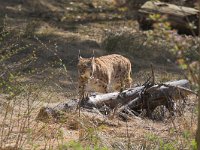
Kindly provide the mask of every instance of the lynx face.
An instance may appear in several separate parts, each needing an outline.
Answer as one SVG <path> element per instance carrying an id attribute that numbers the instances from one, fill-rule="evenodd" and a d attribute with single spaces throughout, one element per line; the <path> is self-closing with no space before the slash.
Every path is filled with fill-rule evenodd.
<path id="1" fill-rule="evenodd" d="M 79 61 L 77 68 L 78 67 L 79 78 L 87 80 L 92 76 L 93 70 L 93 61 L 92 59 L 94 58 L 80 58 Z"/>

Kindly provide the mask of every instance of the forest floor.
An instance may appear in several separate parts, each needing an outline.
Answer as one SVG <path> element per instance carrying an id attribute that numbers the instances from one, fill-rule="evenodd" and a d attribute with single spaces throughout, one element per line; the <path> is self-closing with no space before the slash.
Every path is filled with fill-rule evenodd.
<path id="1" fill-rule="evenodd" d="M 35 119 L 41 107 L 65 101 L 73 98 L 77 98 L 77 74 L 78 52 L 80 49 L 82 57 L 91 57 L 93 49 L 96 57 L 112 53 L 116 53 L 121 54 L 129 58 L 133 64 L 132 69 L 133 84 L 141 84 L 146 81 L 151 71 L 150 65 L 153 64 L 155 72 L 156 82 L 163 82 L 176 79 L 181 79 L 186 78 L 185 72 L 178 68 L 173 56 L 167 52 L 161 50 L 140 48 L 143 41 L 136 42 L 136 45 L 132 45 L 132 49 L 126 51 L 126 45 L 123 51 L 117 49 L 113 51 L 106 50 L 105 45 L 105 41 L 109 33 L 129 33 L 133 35 L 137 35 L 141 33 L 136 18 L 137 14 L 136 10 L 127 11 L 126 7 L 117 7 L 112 0 L 103 0 L 85 1 L 75 0 L 71 1 L 59 0 L 37 0 L 26 2 L 24 0 L 6 1 L 1 1 L 0 10 L 2 14 L 0 21 L 4 26 L 5 30 L 12 33 L 3 48 L 13 45 L 28 46 L 5 63 L 9 66 L 19 61 L 23 58 L 28 58 L 29 54 L 36 54 L 34 61 L 28 61 L 28 64 L 22 65 L 20 69 L 21 74 L 16 80 L 23 92 L 11 99 L 8 94 L 4 94 L 0 95 L 0 120 L 3 120 L 0 124 L 0 147 L 7 149 L 21 148 L 24 149 L 59 149 L 78 149 L 82 146 L 99 147 L 105 146 L 109 149 L 157 149 L 161 148 L 172 149 L 184 149 L 191 148 L 195 145 L 193 141 L 197 122 L 196 97 L 190 96 L 186 101 L 187 105 L 183 114 L 174 118 L 167 118 L 155 120 L 140 117 L 136 117 L 126 123 L 116 118 L 111 120 L 107 119 L 110 123 L 103 122 L 97 124 L 94 118 L 87 123 L 87 117 L 78 120 L 77 114 L 71 113 L 66 123 L 46 123 L 38 121 Z M 80 140 L 81 129 L 78 129 L 77 122 L 83 123 L 84 133 L 84 138 Z M 136 36 L 136 41 L 141 39 Z"/>

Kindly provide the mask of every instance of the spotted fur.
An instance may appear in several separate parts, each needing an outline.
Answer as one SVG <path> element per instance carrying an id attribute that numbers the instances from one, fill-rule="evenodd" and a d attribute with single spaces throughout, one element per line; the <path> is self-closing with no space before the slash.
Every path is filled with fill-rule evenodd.
<path id="1" fill-rule="evenodd" d="M 92 57 L 93 58 L 79 58 L 78 69 L 79 77 L 78 81 L 79 85 L 79 95 L 82 96 L 84 95 L 85 91 L 88 91 L 88 88 L 91 89 L 96 92 L 105 93 L 115 91 L 119 91 L 124 88 L 130 88 L 132 80 L 131 77 L 131 62 L 126 58 L 120 55 L 116 54 L 111 54 L 113 55 L 108 55 L 96 58 Z"/>

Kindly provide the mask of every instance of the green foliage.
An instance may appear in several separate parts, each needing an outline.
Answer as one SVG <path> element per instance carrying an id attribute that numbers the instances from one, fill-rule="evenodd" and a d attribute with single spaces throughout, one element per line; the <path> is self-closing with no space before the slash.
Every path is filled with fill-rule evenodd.
<path id="1" fill-rule="evenodd" d="M 96 145 L 93 147 L 88 145 L 84 145 L 77 141 L 71 141 L 66 144 L 62 145 L 59 146 L 59 150 L 69 150 L 67 149 L 76 150 L 108 150 L 108 148 L 104 147 L 100 147 L 97 145 Z"/>
<path id="2" fill-rule="evenodd" d="M 184 149 L 188 149 L 197 150 L 197 145 L 195 140 L 193 138 L 191 141 L 191 137 L 192 137 L 189 131 L 184 131 L 183 134 L 182 133 L 184 140 L 183 138 L 184 143 L 183 141 L 182 145 L 178 144 L 178 142 L 173 140 L 167 139 L 166 138 L 164 139 L 153 133 L 147 133 L 146 136 L 146 146 L 144 147 L 148 147 L 150 149 L 156 149 L 169 150 Z"/>
<path id="3" fill-rule="evenodd" d="M 182 134 L 184 138 L 188 140 L 190 137 L 191 136 L 190 131 L 186 130 L 185 131 L 184 130 Z"/>
<path id="4" fill-rule="evenodd" d="M 158 140 L 158 136 L 154 134 L 149 133 L 149 134 L 146 135 L 147 140 L 154 142 Z"/>
<path id="5" fill-rule="evenodd" d="M 72 141 L 71 141 L 67 144 L 59 146 L 59 150 L 64 150 L 67 149 L 65 150 L 69 149 L 80 150 L 84 150 L 84 149 L 80 142 Z M 88 147 L 84 148 L 87 149 L 88 149 Z"/>
<path id="6" fill-rule="evenodd" d="M 197 150 L 197 144 L 196 140 L 193 139 L 191 142 L 190 148 L 193 150 Z"/>
<path id="7" fill-rule="evenodd" d="M 176 150 L 174 143 L 167 143 L 163 145 L 162 149 L 167 150 Z"/>

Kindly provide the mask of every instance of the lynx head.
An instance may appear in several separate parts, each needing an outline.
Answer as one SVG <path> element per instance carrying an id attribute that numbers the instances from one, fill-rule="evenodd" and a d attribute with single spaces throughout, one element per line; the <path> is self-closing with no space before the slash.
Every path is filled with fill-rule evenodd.
<path id="1" fill-rule="evenodd" d="M 94 69 L 95 65 L 95 59 L 94 55 L 90 58 L 83 58 L 80 56 L 80 52 L 79 51 L 78 63 L 77 68 L 78 66 L 78 71 L 79 75 L 82 79 L 86 79 L 93 78 Z"/>

